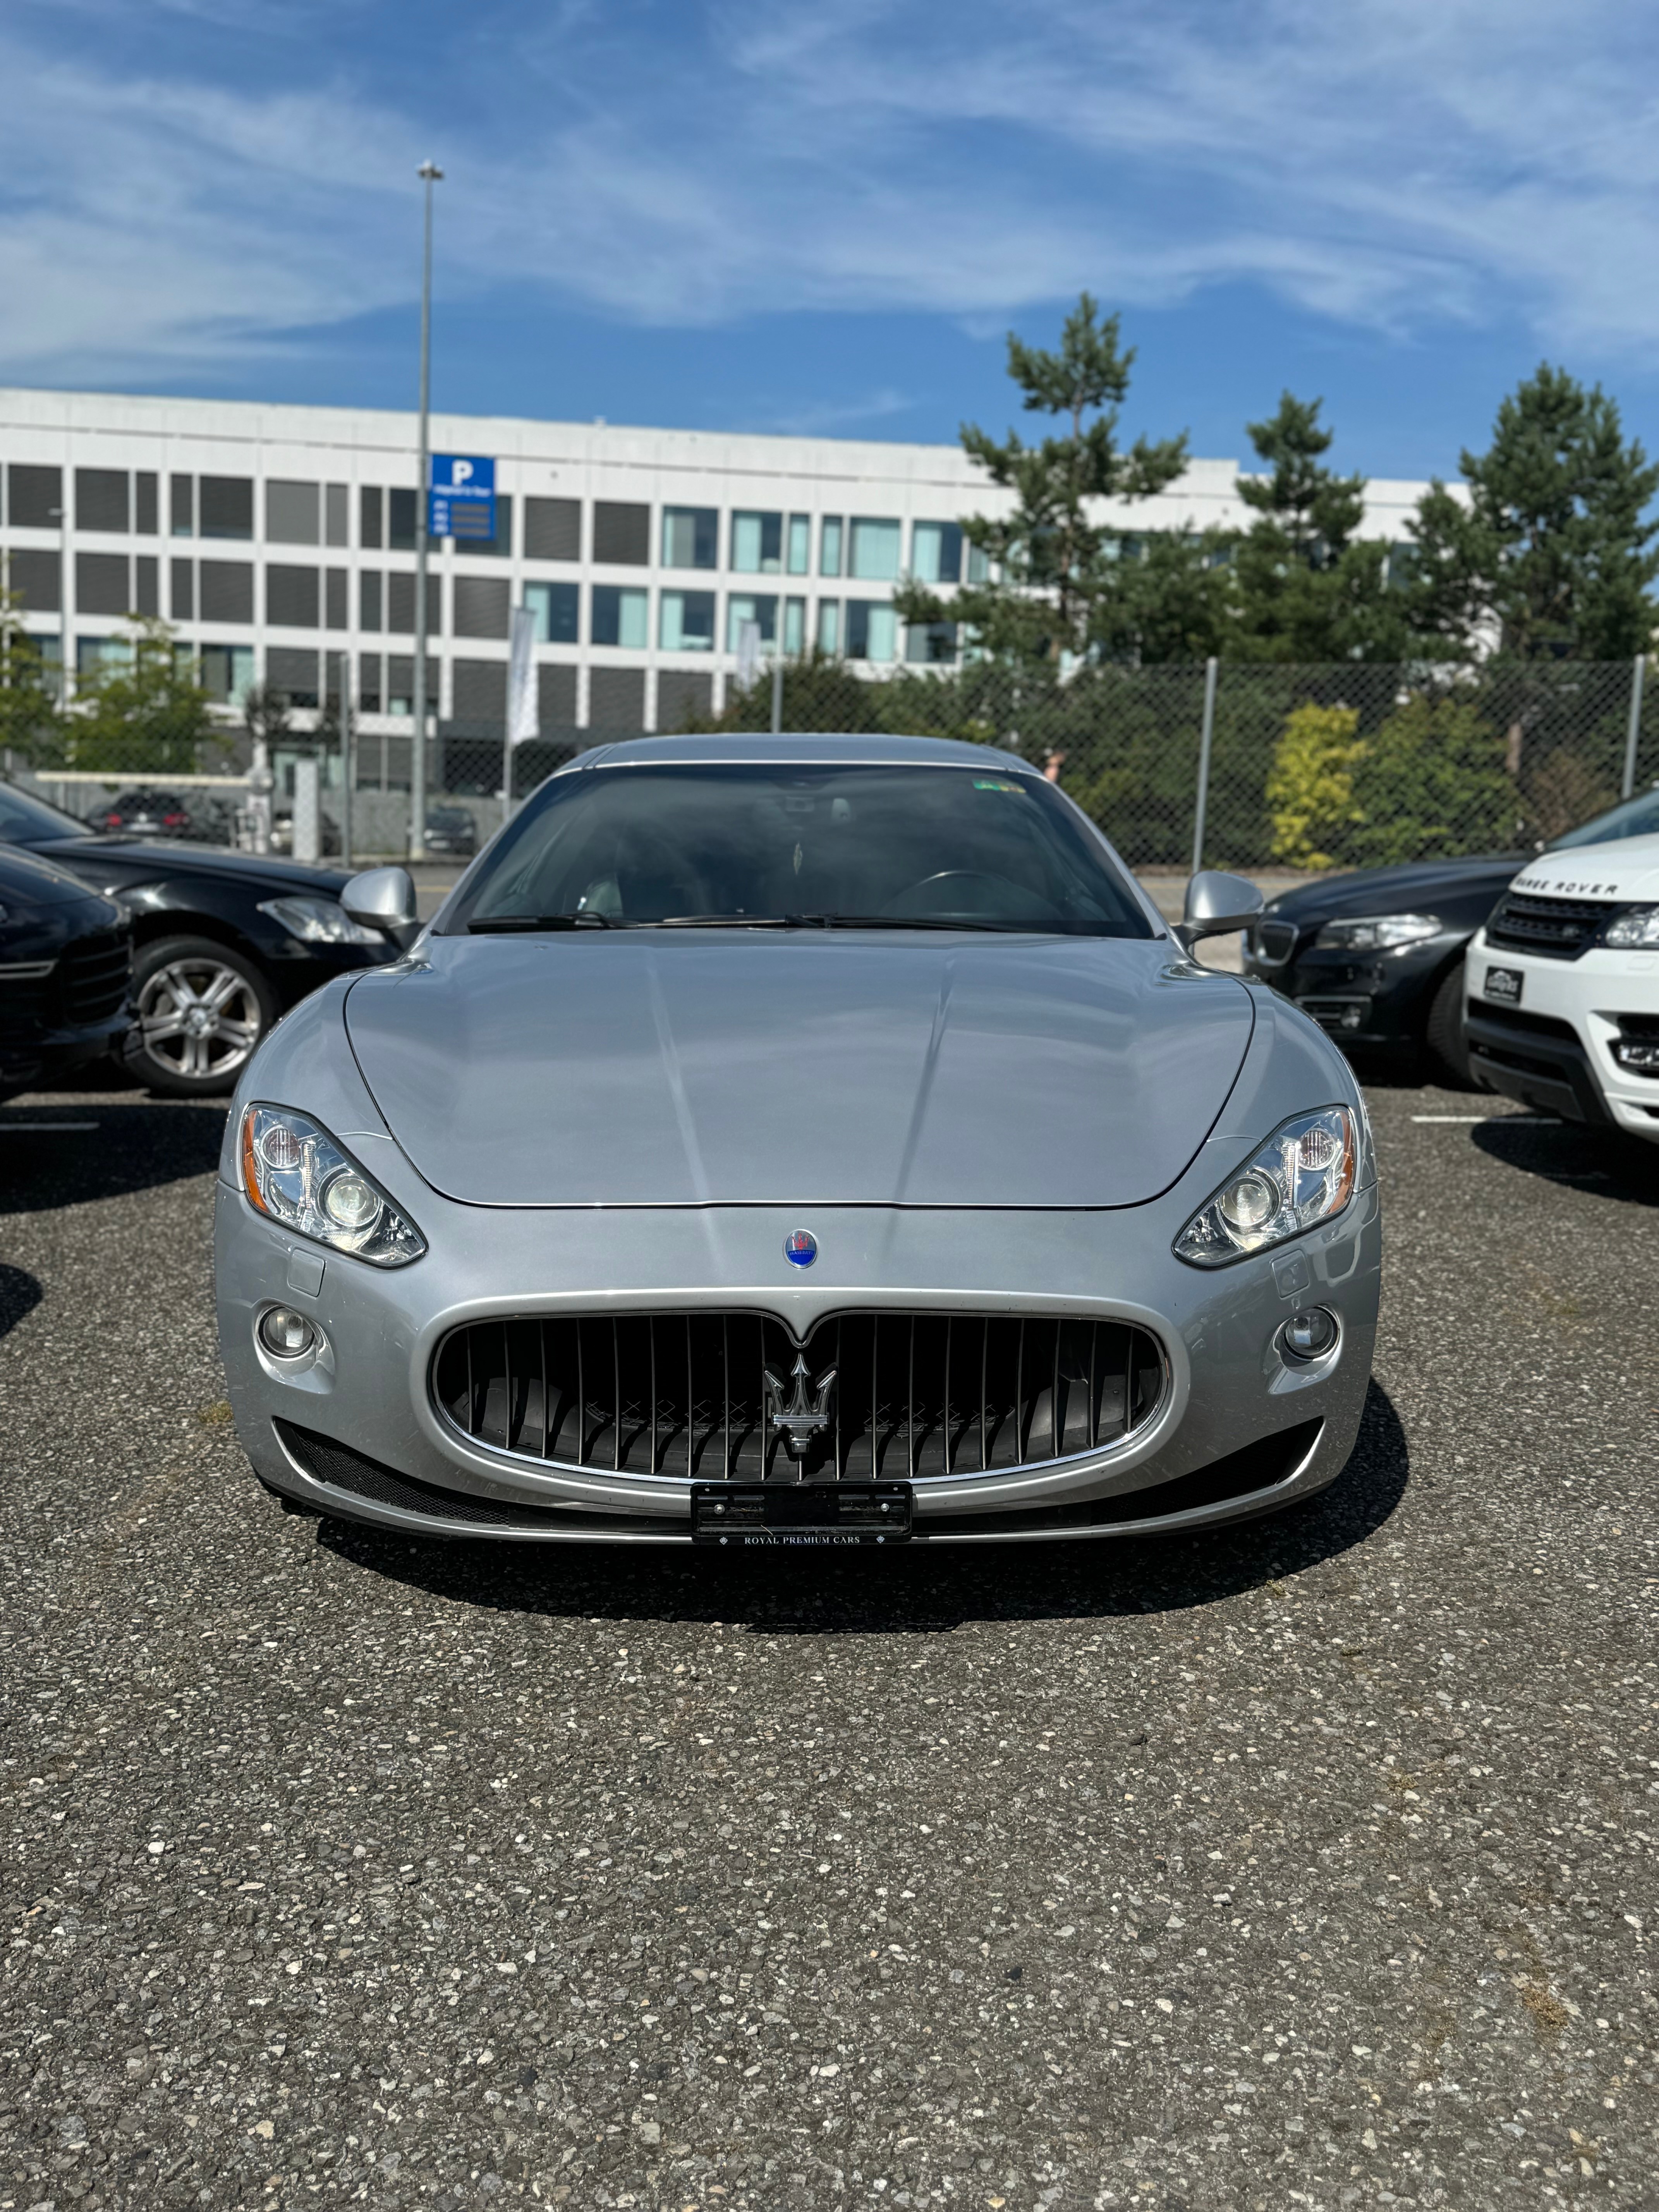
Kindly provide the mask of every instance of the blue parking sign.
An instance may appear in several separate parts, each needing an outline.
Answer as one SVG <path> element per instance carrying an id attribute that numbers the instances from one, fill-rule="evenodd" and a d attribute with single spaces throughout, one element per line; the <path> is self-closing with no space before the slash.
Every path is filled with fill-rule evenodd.
<path id="1" fill-rule="evenodd" d="M 432 538 L 453 538 L 460 540 L 491 540 L 495 535 L 495 460 L 484 457 L 434 454 L 430 457 L 428 534 Z"/>

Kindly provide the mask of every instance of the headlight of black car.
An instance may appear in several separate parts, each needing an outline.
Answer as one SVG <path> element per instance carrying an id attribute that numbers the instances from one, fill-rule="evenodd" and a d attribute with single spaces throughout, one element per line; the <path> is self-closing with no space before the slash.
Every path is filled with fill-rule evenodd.
<path id="1" fill-rule="evenodd" d="M 1180 1258 L 1203 1267 L 1222 1266 L 1285 1242 L 1340 1212 L 1352 1194 L 1358 1170 L 1359 1136 L 1354 1115 L 1345 1106 L 1330 1106 L 1299 1115 L 1281 1125 L 1244 1166 L 1193 1217 L 1175 1241 L 1173 1250 Z"/>
<path id="2" fill-rule="evenodd" d="M 255 1209 L 296 1233 L 380 1267 L 405 1266 L 427 1250 L 425 1239 L 362 1168 L 319 1126 L 293 1109 L 257 1103 L 245 1109 L 241 1133 L 240 1154 L 244 1189 Z"/>
<path id="3" fill-rule="evenodd" d="M 304 896 L 285 896 L 259 903 L 258 911 L 271 917 L 296 939 L 305 942 L 385 946 L 387 941 L 382 933 L 349 917 L 337 900 Z"/>
<path id="4" fill-rule="evenodd" d="M 1320 949 L 1359 951 L 1389 950 L 1422 941 L 1441 933 L 1443 926 L 1440 919 L 1431 915 L 1409 913 L 1350 918 L 1327 922 L 1319 929 L 1314 944 Z"/>

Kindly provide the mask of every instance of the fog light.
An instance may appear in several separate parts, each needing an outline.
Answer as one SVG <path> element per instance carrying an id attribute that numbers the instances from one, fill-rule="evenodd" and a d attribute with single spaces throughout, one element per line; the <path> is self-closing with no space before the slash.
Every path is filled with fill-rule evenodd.
<path id="1" fill-rule="evenodd" d="M 1297 1359 L 1312 1360 L 1329 1351 L 1338 1340 L 1338 1325 L 1334 1316 L 1322 1307 L 1295 1313 L 1283 1328 L 1284 1350 Z"/>
<path id="2" fill-rule="evenodd" d="M 303 1315 L 288 1307 L 277 1306 L 268 1310 L 260 1319 L 258 1328 L 258 1339 L 265 1350 L 278 1359 L 299 1358 L 312 1348 L 317 1338 L 313 1323 Z"/>
<path id="3" fill-rule="evenodd" d="M 1629 1072 L 1649 1077 L 1659 1076 L 1659 1038 L 1624 1036 L 1614 1041 L 1612 1047 L 1613 1055 L 1620 1066 Z"/>

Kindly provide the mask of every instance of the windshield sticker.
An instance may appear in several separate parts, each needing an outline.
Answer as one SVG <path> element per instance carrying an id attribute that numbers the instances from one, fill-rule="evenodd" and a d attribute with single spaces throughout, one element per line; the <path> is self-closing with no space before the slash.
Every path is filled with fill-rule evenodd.
<path id="1" fill-rule="evenodd" d="M 1012 780 L 975 777 L 973 788 L 978 789 L 1009 793 L 1020 793 L 1023 787 L 1019 782 Z"/>

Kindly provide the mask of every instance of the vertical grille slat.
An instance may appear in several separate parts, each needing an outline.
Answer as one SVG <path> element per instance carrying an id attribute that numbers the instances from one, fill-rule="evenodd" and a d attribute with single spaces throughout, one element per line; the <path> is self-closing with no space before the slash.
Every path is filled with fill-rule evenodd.
<path id="1" fill-rule="evenodd" d="M 602 1468 L 620 1475 L 707 1479 L 913 1480 L 1042 1466 L 1117 1443 L 1149 1419 L 1165 1387 L 1163 1352 L 1149 1332 L 1129 1323 L 1071 1316 L 869 1311 L 826 1318 L 801 1346 L 777 1319 L 742 1312 L 494 1318 L 453 1329 L 434 1355 L 432 1396 L 453 1426 L 478 1443 L 552 1464 Z M 795 1462 L 768 1417 L 767 1370 L 787 1377 L 804 1351 L 811 1391 L 835 1368 L 830 1420 Z"/>

